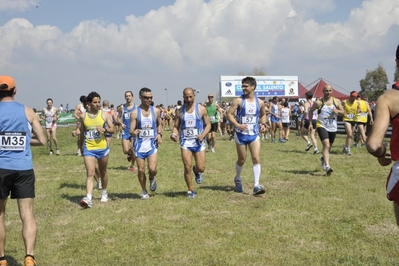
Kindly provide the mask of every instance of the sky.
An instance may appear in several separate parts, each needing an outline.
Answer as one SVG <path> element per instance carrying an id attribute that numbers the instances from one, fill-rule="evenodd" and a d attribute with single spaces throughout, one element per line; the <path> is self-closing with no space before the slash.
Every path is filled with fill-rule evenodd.
<path id="1" fill-rule="evenodd" d="M 360 90 L 359 81 L 366 76 L 366 70 L 374 70 L 380 64 L 386 69 L 389 81 L 393 82 L 395 67 L 395 51 L 399 41 L 399 1 L 395 0 L 230 0 L 134 0 L 120 0 L 116 1 L 100 0 L 0 0 L 0 74 L 14 76 L 18 90 L 15 100 L 38 109 L 45 107 L 47 98 L 52 98 L 56 107 L 68 103 L 73 109 L 79 102 L 79 97 L 94 91 L 98 92 L 102 99 L 116 105 L 124 103 L 124 91 L 133 91 L 135 103 L 139 103 L 138 92 L 143 86 L 152 89 L 155 104 L 171 105 L 182 99 L 182 92 L 185 87 L 191 87 L 198 91 L 196 100 L 204 102 L 208 94 L 218 94 L 220 76 L 235 76 L 241 73 L 251 74 L 254 69 L 261 69 L 269 76 L 296 76 L 304 86 L 311 85 L 321 77 L 342 93 Z"/>

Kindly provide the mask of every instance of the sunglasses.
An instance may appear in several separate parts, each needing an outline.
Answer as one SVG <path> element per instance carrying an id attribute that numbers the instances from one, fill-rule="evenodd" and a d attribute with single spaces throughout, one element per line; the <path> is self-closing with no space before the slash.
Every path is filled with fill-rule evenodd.
<path id="1" fill-rule="evenodd" d="M 151 96 L 141 96 L 146 100 L 151 100 L 154 98 Z"/>

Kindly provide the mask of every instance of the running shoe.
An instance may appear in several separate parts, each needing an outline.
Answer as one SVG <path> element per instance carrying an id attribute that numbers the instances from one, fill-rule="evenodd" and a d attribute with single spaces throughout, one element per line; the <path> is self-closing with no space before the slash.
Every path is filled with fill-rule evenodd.
<path id="1" fill-rule="evenodd" d="M 53 155 L 53 150 L 50 150 L 49 155 Z"/>
<path id="2" fill-rule="evenodd" d="M 329 176 L 330 176 L 333 171 L 333 170 L 328 164 L 325 168 L 326 171 L 326 175 Z"/>
<path id="3" fill-rule="evenodd" d="M 103 203 L 108 202 L 108 195 L 107 194 L 103 194 L 101 197 L 100 203 L 101 202 Z"/>
<path id="4" fill-rule="evenodd" d="M 82 156 L 80 149 L 77 151 L 77 155 L 79 156 Z"/>
<path id="5" fill-rule="evenodd" d="M 272 138 L 271 143 L 275 143 L 275 139 L 273 139 Z"/>
<path id="6" fill-rule="evenodd" d="M 348 149 L 347 148 L 346 155 L 351 156 L 352 155 L 350 149 Z"/>
<path id="7" fill-rule="evenodd" d="M 0 262 L 0 266 L 7 266 L 8 265 L 6 260 L 1 260 Z"/>
<path id="8" fill-rule="evenodd" d="M 309 151 L 310 148 L 314 146 L 313 145 L 311 142 L 308 142 L 306 147 L 305 151 Z"/>
<path id="9" fill-rule="evenodd" d="M 320 157 L 321 165 L 322 169 L 325 170 L 326 166 L 325 162 L 323 157 Z"/>
<path id="10" fill-rule="evenodd" d="M 80 202 L 80 206 L 84 208 L 91 208 L 92 206 L 92 202 L 88 197 L 84 197 Z"/>
<path id="11" fill-rule="evenodd" d="M 155 178 L 153 179 L 148 180 L 150 181 L 150 189 L 152 192 L 156 191 L 157 187 L 157 184 Z"/>
<path id="12" fill-rule="evenodd" d="M 196 166 L 195 164 L 193 167 L 194 168 L 192 168 L 195 175 L 195 180 L 197 184 L 201 184 L 203 182 L 203 178 L 201 173 L 198 172 L 198 173 L 195 172 Z"/>
<path id="13" fill-rule="evenodd" d="M 343 151 L 341 152 L 346 154 L 347 152 L 347 148 L 345 147 L 341 150 Z"/>
<path id="14" fill-rule="evenodd" d="M 57 149 L 56 151 L 56 155 L 60 155 L 60 150 Z"/>
<path id="15" fill-rule="evenodd" d="M 24 262 L 24 266 L 35 266 L 37 265 L 35 260 L 30 256 L 26 256 Z"/>
<path id="16" fill-rule="evenodd" d="M 211 148 L 211 152 L 214 153 L 215 153 L 215 149 L 213 148 Z"/>
<path id="17" fill-rule="evenodd" d="M 279 138 L 279 143 L 285 143 L 287 141 L 281 138 Z"/>
<path id="18" fill-rule="evenodd" d="M 265 193 L 265 189 L 263 185 L 258 185 L 254 187 L 253 191 L 253 195 L 260 195 Z"/>
<path id="19" fill-rule="evenodd" d="M 132 164 L 129 168 L 130 171 L 133 172 L 135 171 L 135 168 Z"/>
<path id="20" fill-rule="evenodd" d="M 243 193 L 243 191 L 242 180 L 237 178 L 234 179 L 235 185 L 235 192 L 239 193 Z"/>
<path id="21" fill-rule="evenodd" d="M 319 152 L 318 148 L 315 148 L 313 153 L 314 155 L 319 153 Z"/>
<path id="22" fill-rule="evenodd" d="M 143 191 L 141 194 L 141 198 L 142 200 L 146 200 L 150 198 L 149 193 L 148 195 L 147 191 Z"/>
<path id="23" fill-rule="evenodd" d="M 188 198 L 194 199 L 196 196 L 196 192 L 193 190 L 187 192 Z"/>

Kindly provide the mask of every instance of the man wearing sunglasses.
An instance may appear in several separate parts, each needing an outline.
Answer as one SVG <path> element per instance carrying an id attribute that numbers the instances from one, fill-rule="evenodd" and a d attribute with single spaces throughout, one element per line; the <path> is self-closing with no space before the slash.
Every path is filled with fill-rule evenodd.
<path id="1" fill-rule="evenodd" d="M 149 199 L 149 195 L 146 186 L 145 161 L 146 159 L 150 184 L 150 190 L 154 192 L 157 188 L 157 184 L 154 176 L 157 174 L 157 154 L 158 146 L 162 141 L 162 124 L 160 116 L 160 109 L 152 107 L 152 101 L 153 97 L 150 88 L 142 88 L 139 93 L 141 104 L 130 114 L 130 134 L 134 137 L 133 148 L 135 154 L 138 170 L 138 178 L 142 189 L 141 198 L 142 200 Z"/>

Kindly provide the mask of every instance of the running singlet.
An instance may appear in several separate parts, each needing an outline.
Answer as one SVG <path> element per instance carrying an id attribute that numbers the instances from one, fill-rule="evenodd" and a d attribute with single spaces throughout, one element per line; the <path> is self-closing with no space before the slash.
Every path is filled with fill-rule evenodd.
<path id="1" fill-rule="evenodd" d="M 355 101 L 351 104 L 347 101 L 346 100 L 344 107 L 345 115 L 343 119 L 343 120 L 347 122 L 352 122 L 356 121 L 357 112 L 359 105 L 357 101 Z"/>
<path id="2" fill-rule="evenodd" d="M 198 103 L 195 103 L 194 109 L 192 113 L 188 113 L 186 110 L 186 106 L 184 104 L 181 108 L 180 119 L 181 119 L 180 142 L 181 147 L 196 147 L 201 145 L 201 143 L 198 139 L 197 136 L 203 133 L 204 127 L 204 122 L 200 112 Z"/>
<path id="3" fill-rule="evenodd" d="M 322 105 L 321 109 L 319 109 L 318 119 L 317 121 L 316 128 L 320 128 L 318 127 L 324 128 L 329 132 L 336 132 L 337 130 L 337 115 L 332 111 L 335 107 L 335 103 L 334 98 L 332 98 L 333 104 L 329 105 L 324 104 L 324 99 L 322 99 Z"/>
<path id="4" fill-rule="evenodd" d="M 126 126 L 123 131 L 124 134 L 130 135 L 129 130 L 130 132 L 130 116 L 131 112 L 135 110 L 136 109 L 136 105 L 135 104 L 129 109 L 125 106 L 127 105 L 123 105 L 122 117 L 122 121 L 125 126 Z"/>
<path id="5" fill-rule="evenodd" d="M 314 112 L 313 113 L 312 119 L 309 118 L 309 111 L 306 116 L 305 120 L 317 120 L 317 114 L 318 113 Z M 309 102 L 308 100 L 309 106 L 308 111 L 311 109 L 314 103 L 313 101 Z"/>
<path id="6" fill-rule="evenodd" d="M 45 119 L 46 129 L 55 129 L 57 127 L 56 120 L 56 114 L 55 109 L 53 106 L 49 111 L 46 107 L 45 110 Z"/>
<path id="7" fill-rule="evenodd" d="M 84 122 L 84 126 L 85 130 L 84 134 L 85 138 L 84 143 L 84 147 L 88 150 L 102 150 L 107 148 L 107 142 L 104 133 L 99 132 L 96 127 L 104 127 L 105 121 L 102 116 L 102 110 L 99 110 L 96 116 L 91 118 L 88 112 L 86 112 Z"/>
<path id="8" fill-rule="evenodd" d="M 278 104 L 272 104 L 271 111 L 271 112 L 277 116 L 279 116 L 279 111 Z"/>
<path id="9" fill-rule="evenodd" d="M 366 123 L 367 123 L 368 117 L 368 113 L 369 107 L 367 102 L 363 100 L 360 100 L 359 103 L 360 107 L 360 111 L 357 115 L 356 120 L 357 122 Z"/>
<path id="10" fill-rule="evenodd" d="M 147 152 L 157 148 L 156 146 L 155 139 L 157 136 L 156 115 L 153 106 L 150 106 L 150 115 L 146 118 L 142 113 L 142 109 L 139 107 L 137 107 L 137 121 L 138 119 L 137 128 L 141 130 L 136 138 L 135 145 L 135 152 L 140 153 L 147 153 Z"/>
<path id="11" fill-rule="evenodd" d="M 0 164 L 0 169 L 17 170 L 29 170 L 33 169 L 32 156 L 30 146 L 32 126 L 27 119 L 24 105 L 17 102 L 1 102 L 0 105 Z"/>
<path id="12" fill-rule="evenodd" d="M 255 97 L 255 101 L 254 102 L 250 102 L 243 97 L 245 96 L 241 96 L 241 103 L 239 107 L 237 109 L 237 118 L 238 123 L 247 125 L 247 129 L 243 131 L 241 131 L 237 128 L 235 128 L 235 131 L 240 133 L 244 135 L 255 135 L 259 133 L 259 118 L 260 110 L 259 101 L 257 97 Z"/>
<path id="13" fill-rule="evenodd" d="M 214 103 L 210 105 L 206 105 L 206 109 L 210 120 L 210 123 L 213 124 L 218 122 L 217 112 L 216 108 L 216 104 Z"/>
<path id="14" fill-rule="evenodd" d="M 282 107 L 281 115 L 281 119 L 282 123 L 290 123 L 289 110 L 289 108 L 288 107 L 284 107 L 283 109 Z"/>

